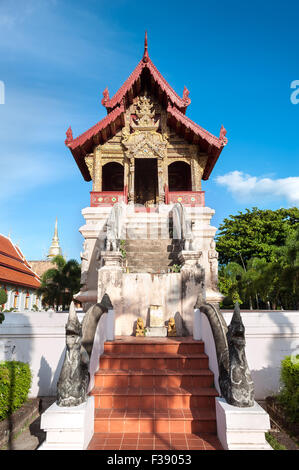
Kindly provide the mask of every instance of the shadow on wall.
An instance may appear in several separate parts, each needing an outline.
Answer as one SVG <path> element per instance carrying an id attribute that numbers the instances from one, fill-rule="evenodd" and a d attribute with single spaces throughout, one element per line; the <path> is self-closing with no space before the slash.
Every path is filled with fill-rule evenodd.
<path id="1" fill-rule="evenodd" d="M 246 333 L 246 354 L 249 366 L 255 386 L 255 394 L 257 399 L 263 400 L 268 396 L 278 393 L 280 388 L 280 378 L 281 362 L 285 357 L 299 350 L 299 312 L 289 311 L 260 311 L 244 312 L 240 312 L 244 314 L 243 319 Z M 231 316 L 226 311 L 225 316 L 225 320 L 229 325 Z"/>
<path id="2" fill-rule="evenodd" d="M 39 379 L 38 384 L 38 396 L 56 396 L 57 385 L 64 359 L 65 355 L 66 348 L 65 346 L 58 362 L 57 366 L 54 371 L 54 376 L 52 369 L 47 361 L 44 356 L 41 357 L 39 370 L 37 375 Z"/>
<path id="3" fill-rule="evenodd" d="M 250 371 L 255 387 L 255 396 L 259 399 L 264 399 L 268 396 L 274 393 L 278 392 L 278 386 L 277 377 L 279 377 L 280 371 L 280 367 L 263 367 L 262 369 L 258 370 L 251 369 Z"/>
<path id="4" fill-rule="evenodd" d="M 287 312 L 282 311 L 280 312 L 274 312 L 270 314 L 270 320 L 278 327 L 280 339 L 274 337 L 271 342 L 268 351 L 268 360 L 269 366 L 265 372 L 267 374 L 263 380 L 267 379 L 269 376 L 269 381 L 273 381 L 273 376 L 276 380 L 273 385 L 274 389 L 274 393 L 278 393 L 280 386 L 280 378 L 281 362 L 285 356 L 289 355 L 299 349 L 299 312 L 297 312 L 297 338 L 295 338 L 296 329 L 293 321 L 291 322 Z M 269 395 L 273 394 L 270 389 Z M 287 338 L 283 338 L 285 334 Z"/>

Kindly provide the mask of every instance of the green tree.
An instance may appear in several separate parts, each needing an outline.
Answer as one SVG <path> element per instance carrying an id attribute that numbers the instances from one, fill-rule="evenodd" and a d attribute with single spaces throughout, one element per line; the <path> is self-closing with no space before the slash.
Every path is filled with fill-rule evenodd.
<path id="1" fill-rule="evenodd" d="M 269 262 L 277 261 L 277 247 L 283 247 L 288 237 L 299 225 L 299 209 L 295 207 L 290 209 L 279 209 L 275 211 L 269 210 L 262 210 L 255 207 L 250 210 L 247 208 L 245 213 L 240 212 L 236 215 L 230 215 L 229 218 L 225 218 L 223 222 L 219 227 L 219 233 L 217 236 L 217 250 L 219 253 L 219 260 L 220 264 L 226 264 L 230 262 L 236 262 L 242 265 L 242 259 L 246 265 L 251 258 L 262 258 Z"/>
<path id="2" fill-rule="evenodd" d="M 277 211 L 261 211 L 254 207 L 251 213 L 247 208 L 247 213 L 236 216 L 230 216 L 232 220 L 225 219 L 221 228 L 222 232 L 217 241 L 217 250 L 223 253 L 219 257 L 222 261 L 229 260 L 224 264 L 220 266 L 219 275 L 219 289 L 226 296 L 222 305 L 233 306 L 233 299 L 239 297 L 245 306 L 260 308 L 260 304 L 270 305 L 274 310 L 278 307 L 286 309 L 297 309 L 299 304 L 299 209 L 281 209 Z M 268 225 L 271 219 L 273 224 Z M 257 221 L 257 215 L 261 220 Z"/>
<path id="3" fill-rule="evenodd" d="M 244 273 L 243 268 L 237 263 L 231 262 L 226 265 L 221 265 L 219 272 L 219 289 L 222 294 L 226 296 L 223 302 L 223 306 L 232 307 L 236 302 L 243 303 L 242 299 L 240 294 L 242 289 L 241 284 L 242 277 Z"/>
<path id="4" fill-rule="evenodd" d="M 58 310 L 59 305 L 62 305 L 63 310 L 70 305 L 74 294 L 80 290 L 80 283 L 81 269 L 79 263 L 73 259 L 66 261 L 62 256 L 58 255 L 52 259 L 54 267 L 48 270 L 42 275 L 40 288 L 38 290 L 38 294 L 42 296 L 44 305 L 48 305 Z"/>
<path id="5" fill-rule="evenodd" d="M 2 312 L 4 305 L 7 301 L 7 294 L 3 288 L 0 288 L 0 324 L 4 321 L 5 317 L 3 313 Z"/>

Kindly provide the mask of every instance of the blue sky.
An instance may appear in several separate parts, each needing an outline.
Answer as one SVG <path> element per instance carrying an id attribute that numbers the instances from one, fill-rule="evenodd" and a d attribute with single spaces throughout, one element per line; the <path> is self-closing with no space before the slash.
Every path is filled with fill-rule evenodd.
<path id="1" fill-rule="evenodd" d="M 218 137 L 221 124 L 227 129 L 228 144 L 224 149 L 209 180 L 202 185 L 206 193 L 206 204 L 217 211 L 211 223 L 217 228 L 225 216 L 255 205 L 261 208 L 291 207 L 299 204 L 299 105 L 291 102 L 291 92 L 297 98 L 296 89 L 291 89 L 291 83 L 299 78 L 298 22 L 299 6 L 297 1 L 210 1 L 175 1 L 77 0 L 0 0 L 0 79 L 5 85 L 5 103 L 0 105 L 0 232 L 18 243 L 27 259 L 44 259 L 50 244 L 57 215 L 60 241 L 66 257 L 79 259 L 83 239 L 77 229 L 85 223 L 80 210 L 89 205 L 90 184 L 84 181 L 69 151 L 64 144 L 65 132 L 70 124 L 76 137 L 105 116 L 106 112 L 101 104 L 102 92 L 108 85 L 111 97 L 127 78 L 142 57 L 144 32 L 148 31 L 150 57 L 172 87 L 181 95 L 185 84 L 190 91 L 191 104 L 186 115 Z"/>

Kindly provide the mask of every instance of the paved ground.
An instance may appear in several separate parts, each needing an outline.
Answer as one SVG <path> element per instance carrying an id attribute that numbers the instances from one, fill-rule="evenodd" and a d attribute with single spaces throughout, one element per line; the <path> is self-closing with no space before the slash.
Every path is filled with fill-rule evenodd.
<path id="1" fill-rule="evenodd" d="M 40 415 L 28 426 L 15 438 L 9 443 L 0 450 L 36 450 L 46 438 L 46 433 L 40 429 L 40 416 L 55 400 L 55 397 L 41 397 L 41 406 Z"/>

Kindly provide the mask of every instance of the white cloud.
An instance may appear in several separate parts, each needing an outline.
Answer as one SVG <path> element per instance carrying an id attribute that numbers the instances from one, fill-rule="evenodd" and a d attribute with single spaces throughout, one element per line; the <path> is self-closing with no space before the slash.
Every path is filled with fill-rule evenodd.
<path id="1" fill-rule="evenodd" d="M 225 186 L 232 195 L 243 202 L 251 202 L 267 198 L 269 200 L 285 199 L 290 205 L 299 205 L 299 176 L 274 179 L 273 178 L 252 176 L 236 170 L 221 176 L 216 177 L 215 181 L 219 184 Z"/>

